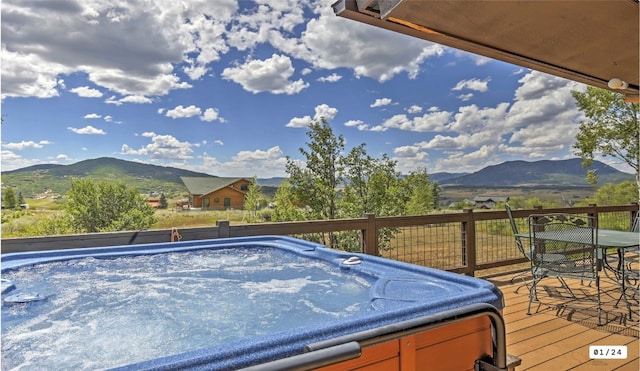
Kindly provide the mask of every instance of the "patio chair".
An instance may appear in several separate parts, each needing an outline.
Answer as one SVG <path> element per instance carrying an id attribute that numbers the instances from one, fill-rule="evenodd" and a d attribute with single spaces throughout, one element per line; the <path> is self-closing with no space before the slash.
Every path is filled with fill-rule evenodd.
<path id="1" fill-rule="evenodd" d="M 640 263 L 640 246 L 626 249 L 624 252 L 618 252 L 621 254 L 625 254 L 625 269 L 623 272 L 625 276 L 620 279 L 624 279 L 626 284 L 626 288 L 632 290 L 632 294 L 629 298 L 638 302 L 640 294 L 640 270 L 637 268 Z M 640 213 L 634 217 L 630 230 L 633 232 L 640 232 Z M 613 307 L 617 308 L 619 303 L 624 298 L 627 293 L 624 291 L 618 299 Z"/>
<path id="2" fill-rule="evenodd" d="M 505 206 L 506 211 L 510 224 L 513 233 L 515 238 L 516 245 L 521 254 L 531 263 L 531 249 L 525 249 L 522 239 L 519 235 L 519 231 L 517 225 L 513 216 L 511 208 L 508 202 Z M 526 276 L 531 273 L 533 276 L 543 274 L 542 272 L 538 272 L 535 274 L 532 273 L 530 269 L 526 271 L 522 272 L 511 278 L 511 284 L 518 278 L 522 280 L 522 285 L 518 286 L 514 292 L 514 293 L 518 293 L 519 289 L 525 286 L 529 290 L 529 284 Z M 544 257 L 547 259 L 562 260 L 567 260 L 566 256 L 559 254 L 548 254 Z M 564 286 L 567 284 L 560 279 L 562 286 Z"/>
<path id="3" fill-rule="evenodd" d="M 597 228 L 593 217 L 570 214 L 555 213 L 551 214 L 530 215 L 529 220 L 532 252 L 532 271 L 534 275 L 530 290 L 527 314 L 531 314 L 531 304 L 534 300 L 538 301 L 537 291 L 543 278 L 554 276 L 559 278 L 563 283 L 570 279 L 595 282 L 597 302 L 598 325 L 601 325 L 600 277 L 596 264 L 597 244 Z M 572 298 L 577 298 L 566 282 L 563 287 L 567 289 Z M 549 256 L 563 255 L 566 259 L 548 259 Z"/>

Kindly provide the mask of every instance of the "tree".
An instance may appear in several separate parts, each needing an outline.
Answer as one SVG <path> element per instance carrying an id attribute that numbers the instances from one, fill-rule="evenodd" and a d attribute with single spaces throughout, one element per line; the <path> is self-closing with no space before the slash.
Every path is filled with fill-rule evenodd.
<path id="1" fill-rule="evenodd" d="M 586 120 L 581 122 L 574 146 L 575 153 L 583 159 L 583 166 L 591 165 L 596 155 L 611 156 L 627 164 L 634 170 L 639 190 L 636 200 L 640 200 L 640 128 L 638 119 L 639 111 L 639 104 L 624 102 L 623 95 L 603 89 L 588 86 L 585 92 L 571 91 L 579 110 L 585 115 Z M 595 175 L 592 171 L 588 176 L 588 180 L 593 183 L 596 181 Z"/>
<path id="2" fill-rule="evenodd" d="M 598 188 L 592 197 L 586 199 L 582 204 L 589 205 L 587 204 L 608 205 L 627 205 L 637 200 L 638 191 L 637 184 L 631 181 L 626 181 L 616 184 L 607 184 Z"/>
<path id="3" fill-rule="evenodd" d="M 395 169 L 396 161 L 390 160 L 385 153 L 381 159 L 375 159 L 368 155 L 365 148 L 365 143 L 353 148 L 348 155 L 341 160 L 343 166 L 345 183 L 340 204 L 340 213 L 342 217 L 361 217 L 366 214 L 371 213 L 378 215 L 398 215 L 403 213 L 404 206 L 400 198 L 399 175 Z"/>
<path id="4" fill-rule="evenodd" d="M 304 220 L 304 215 L 302 211 L 295 203 L 295 198 L 290 181 L 284 179 L 278 188 L 274 197 L 274 204 L 275 204 L 272 216 L 271 215 L 273 221 L 293 221 Z"/>
<path id="5" fill-rule="evenodd" d="M 90 179 L 71 179 L 71 189 L 68 193 L 65 209 L 71 220 L 71 224 L 74 231 L 82 233 L 146 229 L 156 222 L 153 208 L 135 188 L 128 188 L 123 182 L 109 183 L 104 181 L 96 183 Z"/>
<path id="6" fill-rule="evenodd" d="M 158 208 L 161 209 L 167 209 L 168 207 L 168 202 L 166 197 L 164 193 L 161 193 L 158 203 Z"/>
<path id="7" fill-rule="evenodd" d="M 16 208 L 17 204 L 17 201 L 15 191 L 12 187 L 6 187 L 5 189 L 4 187 L 2 202 L 3 200 L 3 208 L 8 209 L 12 209 Z"/>
<path id="8" fill-rule="evenodd" d="M 17 206 L 18 206 L 22 207 L 25 203 L 24 196 L 23 198 L 22 192 L 20 192 L 18 193 L 17 202 Z"/>
<path id="9" fill-rule="evenodd" d="M 305 157 L 305 164 L 303 165 L 287 157 L 286 171 L 289 175 L 289 179 L 297 199 L 303 204 L 310 208 L 311 218 L 316 219 L 336 219 L 337 187 L 342 181 L 341 153 L 344 149 L 344 139 L 341 135 L 336 137 L 327 121 L 324 118 L 310 124 L 307 134 L 310 140 L 306 144 L 309 149 L 299 148 L 300 153 Z"/>
<path id="10" fill-rule="evenodd" d="M 426 168 L 423 168 L 416 171 L 411 172 L 403 181 L 409 193 L 406 208 L 406 213 L 409 215 L 413 215 L 424 214 L 437 208 L 440 191 L 438 183 L 429 181 L 429 180 Z"/>
<path id="11" fill-rule="evenodd" d="M 244 207 L 251 212 L 251 219 L 255 222 L 257 211 L 259 207 L 260 200 L 264 197 L 261 188 L 257 183 L 257 179 L 254 175 L 250 184 L 249 185 L 247 193 L 245 194 Z"/>

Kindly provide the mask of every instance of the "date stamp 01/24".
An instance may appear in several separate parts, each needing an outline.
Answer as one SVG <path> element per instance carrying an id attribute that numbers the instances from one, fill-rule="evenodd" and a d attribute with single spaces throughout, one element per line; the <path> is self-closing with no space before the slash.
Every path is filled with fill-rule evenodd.
<path id="1" fill-rule="evenodd" d="M 589 347 L 589 357 L 592 359 L 627 359 L 627 346 L 617 345 L 593 345 Z"/>

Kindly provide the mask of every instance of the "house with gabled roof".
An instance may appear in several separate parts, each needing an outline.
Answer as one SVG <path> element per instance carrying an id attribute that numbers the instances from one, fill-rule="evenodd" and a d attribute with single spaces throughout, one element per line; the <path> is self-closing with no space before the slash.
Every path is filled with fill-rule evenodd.
<path id="1" fill-rule="evenodd" d="M 216 209 L 227 209 L 231 208 L 242 209 L 244 205 L 245 196 L 252 181 L 246 178 L 210 177 L 180 177 L 189 192 L 189 208 Z"/>
<path id="2" fill-rule="evenodd" d="M 496 207 L 499 202 L 503 202 L 505 203 L 509 201 L 509 196 L 501 196 L 483 195 L 479 195 L 473 198 L 473 203 L 475 208 L 486 209 L 491 209 Z"/>

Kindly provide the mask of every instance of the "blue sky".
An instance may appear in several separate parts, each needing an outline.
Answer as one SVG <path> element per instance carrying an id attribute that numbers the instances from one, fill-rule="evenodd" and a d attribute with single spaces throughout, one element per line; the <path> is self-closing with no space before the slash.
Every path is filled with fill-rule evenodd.
<path id="1" fill-rule="evenodd" d="M 67 164 L 104 156 L 192 170 L 219 176 L 265 177 L 285 176 L 286 157 L 299 158 L 299 148 L 305 146 L 307 125 L 313 120 L 325 116 L 336 134 L 344 135 L 348 149 L 364 142 L 370 156 L 387 155 L 398 162 L 398 170 L 408 172 L 424 166 L 428 172 L 471 172 L 509 160 L 572 159 L 572 146 L 582 115 L 576 108 L 570 90 L 585 90 L 585 85 L 337 17 L 331 7 L 332 0 L 232 0 L 168 1 L 88 0 L 36 1 L 2 0 L 2 171 L 43 163 Z"/>

